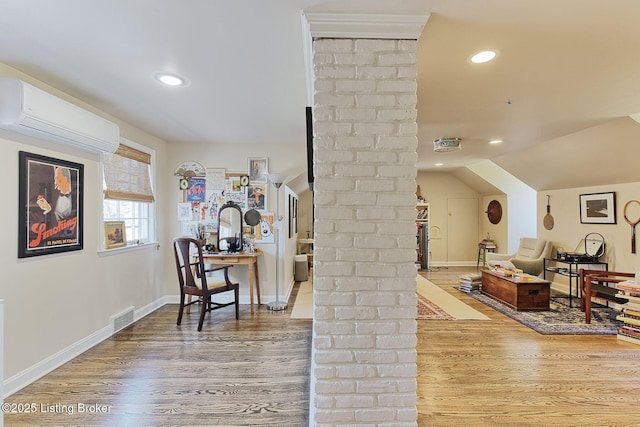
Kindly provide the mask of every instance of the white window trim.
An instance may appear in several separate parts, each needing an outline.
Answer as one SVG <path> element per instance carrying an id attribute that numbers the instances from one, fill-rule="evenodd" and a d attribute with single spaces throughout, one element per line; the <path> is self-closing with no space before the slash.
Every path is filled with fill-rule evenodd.
<path id="1" fill-rule="evenodd" d="M 100 157 L 101 162 L 99 170 L 100 171 L 99 188 L 100 199 L 99 246 L 97 251 L 99 256 L 103 256 L 149 248 L 159 248 L 159 244 L 156 237 L 156 232 L 157 198 L 154 202 L 154 207 L 152 213 L 149 219 L 150 233 L 148 242 L 137 244 L 128 243 L 127 246 L 110 249 L 105 249 L 104 232 L 104 191 L 103 184 L 104 180 L 103 157 L 102 153 Z M 155 194 L 157 194 L 156 183 L 156 157 L 155 150 L 122 137 L 120 139 L 121 143 L 151 155 L 151 168 L 152 172 L 150 178 L 151 182 L 151 186 Z"/>

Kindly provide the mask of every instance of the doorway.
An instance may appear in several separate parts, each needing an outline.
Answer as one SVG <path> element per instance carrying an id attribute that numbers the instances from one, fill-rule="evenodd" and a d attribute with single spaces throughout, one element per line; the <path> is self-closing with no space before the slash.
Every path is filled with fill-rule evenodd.
<path id="1" fill-rule="evenodd" d="M 475 265 L 477 254 L 477 247 L 479 231 L 478 218 L 478 198 L 452 198 L 447 200 L 447 265 Z"/>

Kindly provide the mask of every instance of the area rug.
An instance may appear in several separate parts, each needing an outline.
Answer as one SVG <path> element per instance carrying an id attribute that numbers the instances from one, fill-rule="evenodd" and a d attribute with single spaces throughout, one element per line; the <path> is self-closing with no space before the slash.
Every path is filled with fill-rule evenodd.
<path id="1" fill-rule="evenodd" d="M 417 276 L 417 298 L 418 320 L 490 320 L 489 318 L 456 298 L 445 291 L 422 276 Z M 290 318 L 295 319 L 313 319 L 313 293 L 312 280 L 301 283 L 291 313 Z"/>
<path id="2" fill-rule="evenodd" d="M 423 320 L 444 320 L 444 317 L 438 317 L 440 311 L 444 311 L 451 320 L 489 320 L 491 319 L 453 296 L 421 275 L 418 275 L 416 279 L 417 283 L 418 305 L 418 319 Z M 433 312 L 432 317 L 420 317 L 421 309 L 425 314 L 429 309 Z M 423 300 L 427 300 L 429 304 L 422 303 Z"/>
<path id="3" fill-rule="evenodd" d="M 468 295 L 501 313 L 544 335 L 615 335 L 621 323 L 614 318 L 618 313 L 610 308 L 600 307 L 592 307 L 592 315 L 591 324 L 586 324 L 584 314 L 578 307 L 572 308 L 551 299 L 550 304 L 550 310 L 537 312 L 531 311 L 517 311 L 479 292 L 472 292 Z"/>
<path id="4" fill-rule="evenodd" d="M 312 319 L 313 315 L 313 289 L 311 281 L 301 282 L 300 284 L 290 316 L 291 319 Z"/>
<path id="5" fill-rule="evenodd" d="M 441 308 L 424 297 L 418 293 L 417 296 L 417 320 L 456 320 L 456 318 L 451 315 Z"/>

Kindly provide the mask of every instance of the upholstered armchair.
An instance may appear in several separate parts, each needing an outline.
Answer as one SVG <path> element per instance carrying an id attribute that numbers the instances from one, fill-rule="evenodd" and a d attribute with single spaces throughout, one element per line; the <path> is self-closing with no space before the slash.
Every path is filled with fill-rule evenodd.
<path id="1" fill-rule="evenodd" d="M 530 238 L 521 238 L 518 250 L 512 254 L 487 253 L 487 264 L 494 269 L 497 264 L 506 268 L 515 269 L 520 269 L 524 272 L 538 277 L 543 272 L 544 264 L 544 258 L 548 258 L 551 255 L 553 248 L 552 242 L 544 239 Z"/>

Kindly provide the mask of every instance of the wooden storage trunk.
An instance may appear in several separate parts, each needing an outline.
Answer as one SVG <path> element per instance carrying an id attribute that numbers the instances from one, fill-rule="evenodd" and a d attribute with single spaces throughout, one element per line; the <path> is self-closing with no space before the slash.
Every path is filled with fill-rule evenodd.
<path id="1" fill-rule="evenodd" d="M 505 304 L 518 311 L 545 311 L 549 310 L 550 291 L 550 282 L 542 279 L 537 279 L 534 281 L 522 281 L 501 276 L 489 270 L 482 270 L 482 283 L 481 292 Z"/>

